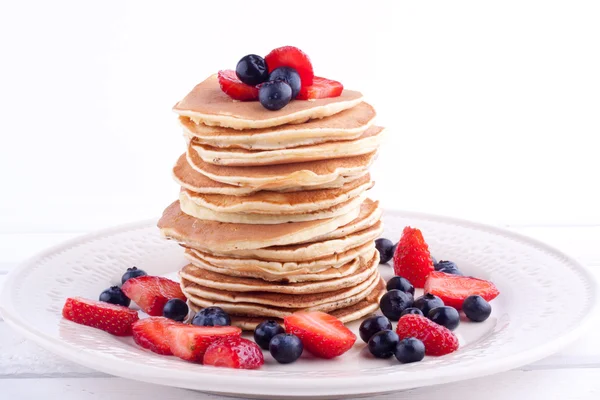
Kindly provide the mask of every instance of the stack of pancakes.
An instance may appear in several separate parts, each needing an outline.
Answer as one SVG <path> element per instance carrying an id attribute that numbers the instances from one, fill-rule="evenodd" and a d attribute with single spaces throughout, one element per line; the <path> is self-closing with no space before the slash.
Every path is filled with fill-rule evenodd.
<path id="1" fill-rule="evenodd" d="M 187 152 L 180 157 L 173 169 L 174 178 L 181 187 L 179 199 L 167 208 L 158 224 L 164 237 L 178 241 L 185 249 L 185 256 L 191 262 L 180 270 L 181 286 L 193 310 L 216 305 L 232 315 L 232 323 L 250 330 L 265 319 L 279 319 L 299 310 L 317 310 L 327 312 L 348 323 L 377 309 L 386 287 L 378 272 L 379 256 L 373 242 L 382 232 L 381 213 L 378 203 L 366 197 L 366 191 L 373 186 L 368 170 L 376 155 L 383 129 L 373 125 L 375 111 L 358 92 L 345 90 L 340 97 L 305 101 L 294 101 L 279 111 L 268 111 L 258 102 L 235 102 L 221 91 L 215 75 L 198 85 L 174 107 L 186 136 Z"/>

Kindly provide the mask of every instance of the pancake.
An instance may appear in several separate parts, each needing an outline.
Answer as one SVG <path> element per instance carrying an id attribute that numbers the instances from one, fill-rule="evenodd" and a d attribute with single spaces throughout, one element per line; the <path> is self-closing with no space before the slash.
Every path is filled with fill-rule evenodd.
<path id="1" fill-rule="evenodd" d="M 292 214 L 279 214 L 231 213 L 214 211 L 210 209 L 200 206 L 192 201 L 189 197 L 183 190 L 180 194 L 180 205 L 183 212 L 191 216 L 202 220 L 217 221 L 227 223 L 250 224 L 261 224 L 266 225 L 301 222 L 326 219 L 342 216 L 353 212 L 358 216 L 360 207 L 366 197 L 366 193 L 362 193 L 344 202 L 323 210 L 317 210 L 309 212 Z"/>
<path id="2" fill-rule="evenodd" d="M 187 153 L 187 161 L 192 168 L 213 180 L 231 185 L 246 186 L 263 190 L 273 190 L 292 187 L 317 186 L 332 182 L 342 176 L 359 176 L 365 173 L 376 157 L 376 152 L 352 157 L 330 159 L 301 163 L 296 163 L 268 166 L 238 167 L 224 167 L 204 162 L 198 154 L 189 146 Z"/>
<path id="3" fill-rule="evenodd" d="M 285 164 L 356 156 L 373 152 L 378 149 L 383 134 L 384 128 L 376 126 L 372 126 L 358 138 L 352 140 L 329 142 L 284 149 L 264 150 L 254 150 L 230 148 L 220 148 L 200 143 L 195 138 L 191 142 L 191 147 L 205 162 L 216 165 L 233 166 L 253 166 Z"/>
<path id="4" fill-rule="evenodd" d="M 193 203 L 213 211 L 228 213 L 234 213 L 295 214 L 322 210 L 344 202 L 359 195 L 373 186 L 369 173 L 338 188 L 324 189 L 308 191 L 278 193 L 262 191 L 244 196 L 237 196 L 214 194 L 203 194 L 184 189 L 185 194 Z"/>
<path id="5" fill-rule="evenodd" d="M 180 277 L 201 287 L 230 292 L 268 292 L 272 293 L 296 295 L 301 294 L 312 294 L 332 291 L 355 286 L 369 278 L 377 268 L 379 261 L 379 257 L 378 252 L 374 252 L 370 260 L 354 259 L 347 264 L 353 264 L 357 263 L 361 265 L 355 272 L 346 276 L 329 280 L 314 282 L 310 282 L 290 283 L 284 284 L 269 282 L 259 279 L 235 277 L 229 276 L 195 267 L 190 264 L 182 268 L 180 272 Z"/>
<path id="6" fill-rule="evenodd" d="M 178 117 L 185 135 L 190 138 L 196 138 L 199 143 L 221 148 L 242 148 L 252 150 L 269 150 L 290 148 L 340 140 L 352 140 L 360 136 L 373 124 L 376 114 L 374 108 L 369 104 L 362 102 L 356 106 L 326 118 L 311 120 L 303 124 L 290 124 L 264 129 L 241 130 L 197 124 L 186 117 Z"/>
<path id="7" fill-rule="evenodd" d="M 254 249 L 266 246 L 281 245 L 305 241 L 332 231 L 354 220 L 359 214 L 360 208 L 343 216 L 326 219 L 293 223 L 270 225 L 235 224 L 201 220 L 192 217 L 182 212 L 178 200 L 166 208 L 158 222 L 158 226 L 163 236 L 193 248 L 207 248 L 212 251 L 221 252 L 248 249 Z"/>
<path id="8" fill-rule="evenodd" d="M 246 102 L 235 101 L 221 91 L 216 73 L 194 87 L 191 92 L 175 105 L 173 109 L 178 115 L 189 117 L 194 123 L 237 129 L 256 129 L 273 127 L 293 123 L 301 123 L 313 119 L 318 119 L 330 116 L 360 104 L 363 96 L 360 92 L 346 90 L 338 97 L 319 99 L 312 101 L 293 100 L 287 106 L 277 111 L 271 111 L 264 108 L 258 101 Z"/>

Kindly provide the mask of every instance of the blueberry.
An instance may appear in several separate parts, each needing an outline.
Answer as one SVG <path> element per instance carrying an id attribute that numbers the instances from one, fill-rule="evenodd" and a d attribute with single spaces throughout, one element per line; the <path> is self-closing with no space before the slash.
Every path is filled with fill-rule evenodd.
<path id="1" fill-rule="evenodd" d="M 284 67 L 280 67 L 273 70 L 269 76 L 269 80 L 272 81 L 281 80 L 287 83 L 291 87 L 292 91 L 292 99 L 296 98 L 301 88 L 301 80 L 300 76 L 296 70 L 290 67 Z"/>
<path id="2" fill-rule="evenodd" d="M 436 271 L 443 272 L 450 274 L 458 275 L 462 275 L 457 266 L 454 262 L 450 261 L 442 260 L 434 264 L 434 267 Z"/>
<path id="3" fill-rule="evenodd" d="M 285 331 L 276 321 L 272 320 L 269 320 L 262 322 L 255 328 L 254 333 L 254 339 L 257 344 L 263 349 L 268 350 L 271 339 L 278 334 L 285 333 Z"/>
<path id="4" fill-rule="evenodd" d="M 392 329 L 392 325 L 388 318 L 384 316 L 374 316 L 364 320 L 361 324 L 359 329 L 359 333 L 362 340 L 366 343 L 368 343 L 372 336 L 379 332 Z"/>
<path id="5" fill-rule="evenodd" d="M 409 314 L 414 314 L 423 316 L 424 315 L 422 311 L 420 309 L 413 307 L 408 307 L 410 308 L 406 308 L 401 314 L 401 316 L 403 316 Z"/>
<path id="6" fill-rule="evenodd" d="M 389 358 L 395 353 L 396 347 L 399 342 L 399 337 L 394 331 L 390 330 L 385 330 L 376 334 L 369 340 L 368 345 L 369 350 L 374 357 L 379 358 Z"/>
<path id="7" fill-rule="evenodd" d="M 169 299 L 163 308 L 163 316 L 170 319 L 181 322 L 184 321 L 188 314 L 189 310 L 188 306 L 185 301 L 177 298 Z"/>
<path id="8" fill-rule="evenodd" d="M 238 63 L 236 67 L 236 75 L 243 83 L 254 86 L 266 81 L 269 77 L 268 68 L 265 59 L 255 54 L 251 54 L 243 57 Z"/>
<path id="9" fill-rule="evenodd" d="M 482 322 L 486 320 L 490 316 L 492 309 L 491 305 L 482 297 L 478 295 L 473 295 L 466 298 L 463 303 L 463 311 L 468 318 L 473 321 L 478 322 Z"/>
<path id="10" fill-rule="evenodd" d="M 460 316 L 458 312 L 455 308 L 447 306 L 442 306 L 431 309 L 428 314 L 428 318 L 434 322 L 445 327 L 450 330 L 454 330 L 458 327 L 460 320 Z"/>
<path id="11" fill-rule="evenodd" d="M 283 108 L 289 103 L 292 97 L 292 89 L 288 84 L 282 81 L 269 81 L 262 84 L 259 89 L 259 101 L 267 110 L 275 111 Z"/>
<path id="12" fill-rule="evenodd" d="M 413 306 L 413 299 L 412 295 L 408 294 L 396 289 L 389 291 L 381 298 L 380 303 L 380 307 L 383 314 L 392 321 L 396 321 L 400 318 L 401 314 L 405 309 Z"/>
<path id="13" fill-rule="evenodd" d="M 434 308 L 444 306 L 443 301 L 437 296 L 430 294 L 426 294 L 414 300 L 414 307 L 420 309 L 424 316 L 427 316 L 430 310 Z"/>
<path id="14" fill-rule="evenodd" d="M 101 301 L 113 304 L 122 306 L 129 307 L 131 301 L 122 291 L 118 286 L 113 286 L 105 290 L 100 294 L 99 299 Z"/>
<path id="15" fill-rule="evenodd" d="M 395 355 L 398 360 L 402 363 L 409 363 L 421 361 L 425 355 L 425 347 L 423 343 L 419 339 L 413 338 L 408 338 L 399 342 L 396 348 Z"/>
<path id="16" fill-rule="evenodd" d="M 414 295 L 415 290 L 413 285 L 406 279 L 398 276 L 393 276 L 387 283 L 387 291 L 391 290 L 396 289 L 409 294 Z"/>
<path id="17" fill-rule="evenodd" d="M 389 262 L 392 258 L 394 254 L 395 247 L 392 241 L 388 239 L 382 238 L 378 238 L 380 239 L 375 240 L 376 248 L 378 250 L 380 257 L 380 263 L 385 263 Z"/>
<path id="18" fill-rule="evenodd" d="M 268 347 L 271 354 L 276 361 L 282 364 L 287 364 L 295 361 L 303 354 L 303 345 L 298 336 L 292 334 L 280 333 L 272 338 Z"/>
<path id="19" fill-rule="evenodd" d="M 121 279 L 122 284 L 123 284 L 128 280 L 132 278 L 134 278 L 142 276 L 146 276 L 147 274 L 145 271 L 138 269 L 134 266 L 135 267 L 129 268 L 127 270 L 123 275 Z"/>
<path id="20" fill-rule="evenodd" d="M 224 310 L 219 307 L 209 307 L 198 311 L 192 320 L 192 325 L 203 326 L 226 326 L 231 325 L 231 321 L 230 317 Z"/>

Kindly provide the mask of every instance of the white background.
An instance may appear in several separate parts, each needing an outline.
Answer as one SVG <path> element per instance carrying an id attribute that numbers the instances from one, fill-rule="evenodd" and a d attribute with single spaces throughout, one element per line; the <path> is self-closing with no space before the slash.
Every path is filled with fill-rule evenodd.
<path id="1" fill-rule="evenodd" d="M 2 185 L 0 200 L 0 233 L 83 231 L 157 215 L 176 197 L 178 189 L 170 179 L 170 167 L 185 147 L 171 107 L 201 80 L 220 69 L 234 68 L 237 60 L 247 53 L 267 54 L 272 48 L 291 43 L 310 54 L 317 74 L 342 81 L 346 87 L 361 90 L 378 110 L 378 122 L 388 128 L 388 136 L 373 173 L 378 184 L 372 193 L 388 207 L 451 215 L 502 225 L 600 225 L 599 164 L 597 140 L 600 130 L 600 3 L 579 1 L 446 1 L 434 2 L 332 1 L 256 2 L 244 1 L 105 1 L 89 2 L 56 0 L 0 2 L 0 174 Z"/>

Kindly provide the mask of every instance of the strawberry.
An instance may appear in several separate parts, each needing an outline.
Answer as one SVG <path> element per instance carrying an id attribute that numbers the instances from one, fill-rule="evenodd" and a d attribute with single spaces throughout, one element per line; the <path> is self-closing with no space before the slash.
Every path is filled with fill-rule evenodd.
<path id="1" fill-rule="evenodd" d="M 448 274 L 443 272 L 435 271 L 429 274 L 424 286 L 424 292 L 433 294 L 441 298 L 445 305 L 453 307 L 459 310 L 462 308 L 463 303 L 466 298 L 472 295 L 478 295 L 482 297 L 487 301 L 490 301 L 498 296 L 500 292 L 492 282 L 485 280 L 471 277 Z"/>
<path id="2" fill-rule="evenodd" d="M 63 317 L 76 323 L 100 329 L 117 336 L 128 336 L 132 334 L 132 325 L 139 319 L 137 311 L 128 308 L 123 306 L 98 301 L 90 300 L 79 297 L 74 297 L 66 300 L 62 313 Z"/>
<path id="3" fill-rule="evenodd" d="M 258 88 L 255 86 L 248 85 L 240 81 L 234 70 L 222 70 L 218 72 L 218 80 L 222 91 L 234 100 L 247 101 L 258 100 Z"/>
<path id="4" fill-rule="evenodd" d="M 349 350 L 354 344 L 356 340 L 356 335 L 349 330 L 340 320 L 333 316 L 322 312 L 297 312 L 284 318 L 284 323 L 286 332 L 298 336 L 305 348 L 315 356 L 328 359 L 339 356 Z"/>
<path id="5" fill-rule="evenodd" d="M 199 363 L 203 361 L 204 354 L 209 345 L 216 340 L 229 337 L 237 337 L 241 336 L 241 328 L 230 326 L 216 326 L 212 327 L 181 324 L 174 324 L 168 328 L 167 334 L 172 354 L 185 360 Z"/>
<path id="6" fill-rule="evenodd" d="M 296 99 L 305 100 L 324 98 L 335 97 L 340 96 L 343 90 L 343 86 L 340 82 L 320 77 L 315 76 L 313 84 L 310 86 L 302 86 L 302 87 Z"/>
<path id="7" fill-rule="evenodd" d="M 310 59 L 307 54 L 295 47 L 291 46 L 284 46 L 273 50 L 264 58 L 268 67 L 269 73 L 279 67 L 285 66 L 293 68 L 297 71 L 300 76 L 302 87 L 313 85 L 314 74 L 312 65 Z"/>
<path id="8" fill-rule="evenodd" d="M 448 354 L 457 350 L 459 346 L 458 338 L 450 330 L 443 326 L 436 323 L 421 315 L 413 314 L 406 314 L 399 319 L 396 331 L 401 340 L 413 337 L 422 341 L 425 346 L 425 352 L 427 355 L 438 356 Z"/>
<path id="9" fill-rule="evenodd" d="M 152 316 L 162 316 L 163 308 L 169 299 L 177 298 L 186 301 L 186 299 L 180 287 L 179 283 L 166 278 L 153 276 L 142 276 L 135 278 L 131 278 L 124 283 L 121 289 L 125 294 L 129 298 L 137 304 L 143 311 Z"/>
<path id="10" fill-rule="evenodd" d="M 433 262 L 427 244 L 424 240 L 421 231 L 415 228 L 405 227 L 403 231 L 402 236 L 397 246 L 394 256 L 394 271 L 396 275 L 406 278 L 416 287 L 423 288 L 426 279 L 430 272 L 434 271 Z"/>
<path id="11" fill-rule="evenodd" d="M 170 348 L 167 331 L 170 326 L 177 324 L 175 321 L 162 317 L 150 317 L 138 321 L 134 323 L 132 328 L 134 341 L 140 346 L 158 354 L 167 355 L 172 355 Z"/>
<path id="12" fill-rule="evenodd" d="M 203 365 L 211 365 L 217 367 L 223 367 L 239 369 L 254 369 L 258 368 L 264 364 L 264 359 L 262 351 L 256 343 L 240 337 L 231 337 L 229 338 L 219 339 L 210 344 L 205 353 L 203 360 Z"/>

